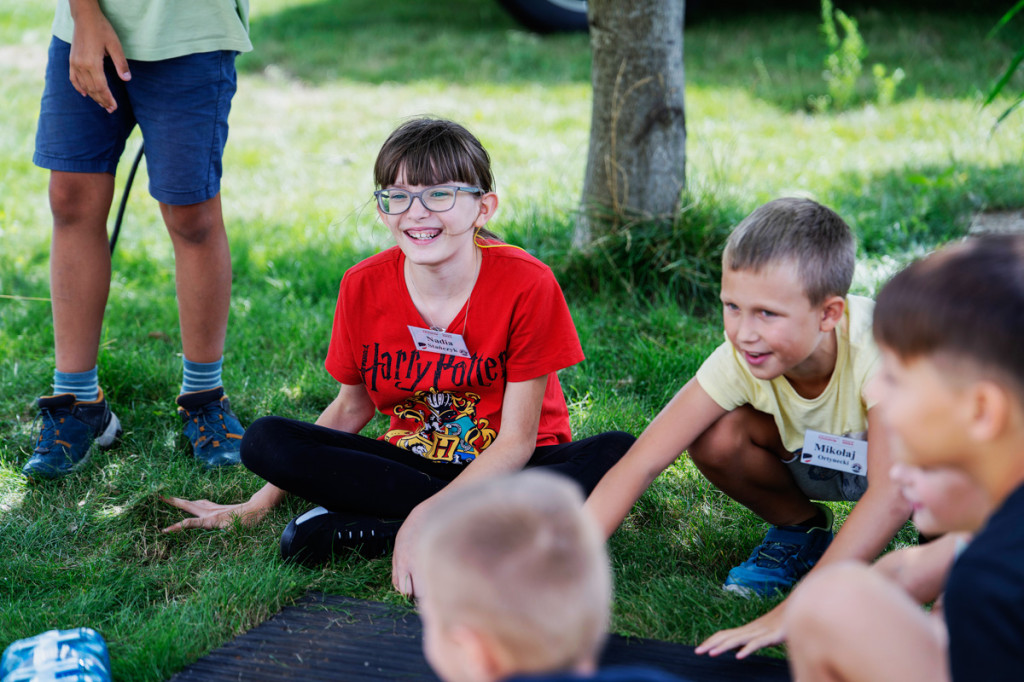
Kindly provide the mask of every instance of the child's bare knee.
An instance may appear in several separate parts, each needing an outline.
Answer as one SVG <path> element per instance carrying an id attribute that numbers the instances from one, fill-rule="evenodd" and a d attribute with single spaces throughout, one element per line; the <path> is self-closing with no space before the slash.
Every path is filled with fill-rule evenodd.
<path id="1" fill-rule="evenodd" d="M 97 177 L 93 174 L 67 173 L 53 173 L 48 190 L 54 230 L 76 228 L 84 224 L 101 224 L 105 230 L 109 202 L 104 201 L 107 178 Z"/>
<path id="2" fill-rule="evenodd" d="M 723 416 L 706 430 L 693 442 L 688 450 L 691 459 L 701 467 L 719 468 L 728 467 L 743 448 L 744 443 L 750 440 L 741 424 L 742 418 L 736 410 Z"/>
<path id="3" fill-rule="evenodd" d="M 194 245 L 201 245 L 224 229 L 220 211 L 209 202 L 204 203 L 182 206 L 162 205 L 164 219 L 167 228 L 173 239 L 179 240 Z"/>

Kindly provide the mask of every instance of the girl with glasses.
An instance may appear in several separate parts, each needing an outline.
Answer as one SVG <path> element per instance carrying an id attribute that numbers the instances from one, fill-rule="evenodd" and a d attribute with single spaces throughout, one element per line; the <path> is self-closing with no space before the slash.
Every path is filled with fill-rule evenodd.
<path id="1" fill-rule="evenodd" d="M 245 503 L 226 505 L 172 498 L 167 501 L 193 515 L 165 530 L 223 527 L 237 517 L 244 523 L 255 523 L 290 492 L 318 505 L 289 523 L 280 541 L 283 556 L 317 564 L 346 549 L 377 557 L 393 549 L 393 585 L 407 596 L 416 592 L 415 539 L 433 504 L 451 488 L 528 467 L 545 467 L 576 480 L 587 494 L 635 440 L 627 433 L 611 432 L 572 442 L 568 412 L 556 372 L 584 360 L 581 346 L 559 285 L 548 267 L 518 247 L 503 243 L 485 228 L 498 207 L 488 153 L 469 131 L 452 121 L 423 118 L 406 121 L 384 142 L 374 168 L 378 214 L 396 245 L 350 268 L 342 279 L 326 362 L 327 371 L 340 383 L 338 395 L 313 424 L 277 417 L 264 417 L 251 424 L 242 443 L 242 463 L 269 482 Z M 386 432 L 373 437 L 359 433 L 378 410 L 390 418 Z"/>

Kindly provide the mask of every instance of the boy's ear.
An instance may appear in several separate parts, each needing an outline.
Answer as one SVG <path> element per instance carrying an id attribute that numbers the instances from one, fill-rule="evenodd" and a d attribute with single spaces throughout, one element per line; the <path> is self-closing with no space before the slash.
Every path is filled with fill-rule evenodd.
<path id="1" fill-rule="evenodd" d="M 474 227 L 479 228 L 483 227 L 495 214 L 499 203 L 497 194 L 493 192 L 489 192 L 481 196 L 478 216 L 474 222 Z"/>
<path id="2" fill-rule="evenodd" d="M 969 412 L 969 434 L 975 441 L 990 441 L 998 437 L 1006 428 L 1011 415 L 1012 399 L 1007 389 L 994 381 L 982 379 L 978 381 L 968 388 Z"/>
<path id="3" fill-rule="evenodd" d="M 490 637 L 485 633 L 463 625 L 454 625 L 449 632 L 450 640 L 458 651 L 465 668 L 465 679 L 480 682 L 495 682 L 508 676 L 509 671 L 505 659 L 504 650 Z"/>
<path id="4" fill-rule="evenodd" d="M 825 332 L 831 332 L 842 320 L 845 310 L 845 298 L 838 296 L 830 296 L 824 301 L 819 308 L 821 312 L 820 327 L 820 331 Z"/>

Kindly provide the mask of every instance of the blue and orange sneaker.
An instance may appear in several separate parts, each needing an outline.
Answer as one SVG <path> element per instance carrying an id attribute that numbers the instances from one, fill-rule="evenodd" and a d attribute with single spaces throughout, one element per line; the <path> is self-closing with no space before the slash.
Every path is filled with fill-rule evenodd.
<path id="1" fill-rule="evenodd" d="M 112 447 L 122 432 L 119 420 L 109 408 L 101 389 L 98 400 L 92 401 L 77 401 L 75 395 L 70 393 L 41 397 L 37 401 L 41 426 L 34 453 L 21 470 L 28 479 L 56 479 L 83 468 L 89 461 L 91 449 L 94 442 L 101 450 Z"/>
<path id="2" fill-rule="evenodd" d="M 813 567 L 824 553 L 833 539 L 833 513 L 826 505 L 818 505 L 824 512 L 827 521 L 824 527 L 783 526 L 773 526 L 768 532 L 761 544 L 754 549 L 748 560 L 730 570 L 723 589 L 745 597 L 757 596 L 768 597 L 789 589 Z"/>
<path id="3" fill-rule="evenodd" d="M 190 441 L 194 455 L 206 470 L 240 463 L 240 444 L 245 430 L 232 410 L 222 387 L 212 389 L 181 394 L 177 397 L 178 413 L 184 423 L 184 434 Z"/>

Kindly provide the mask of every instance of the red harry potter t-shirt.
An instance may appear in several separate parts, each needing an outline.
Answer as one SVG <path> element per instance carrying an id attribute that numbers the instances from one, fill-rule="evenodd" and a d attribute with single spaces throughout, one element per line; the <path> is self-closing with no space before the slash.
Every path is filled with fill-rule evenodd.
<path id="1" fill-rule="evenodd" d="M 520 248 L 494 241 L 481 241 L 482 261 L 480 272 L 467 303 L 449 325 L 448 331 L 463 336 L 470 357 L 442 354 L 418 349 L 409 327 L 428 327 L 411 300 L 404 279 L 404 254 L 395 246 L 348 269 L 342 279 L 330 344 L 325 365 L 330 374 L 342 384 L 363 384 L 377 409 L 390 417 L 390 428 L 381 438 L 430 459 L 457 462 L 470 462 L 492 442 L 499 432 L 506 383 L 524 381 L 548 375 L 537 438 L 537 446 L 571 441 L 568 412 L 556 372 L 585 359 L 561 289 L 549 268 Z"/>

